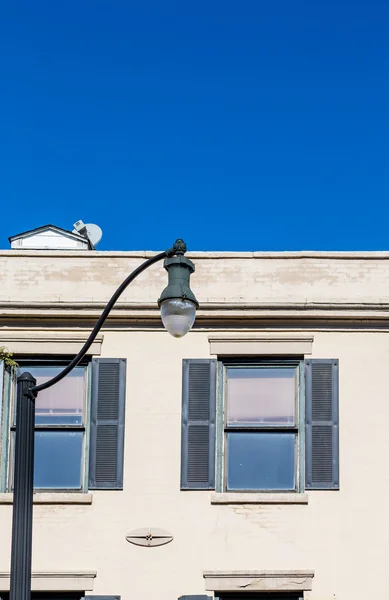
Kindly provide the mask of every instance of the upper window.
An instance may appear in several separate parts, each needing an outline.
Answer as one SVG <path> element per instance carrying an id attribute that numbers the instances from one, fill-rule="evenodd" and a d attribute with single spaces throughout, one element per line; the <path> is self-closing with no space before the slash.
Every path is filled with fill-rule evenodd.
<path id="1" fill-rule="evenodd" d="M 242 366 L 225 366 L 225 414 L 224 439 L 226 460 L 225 465 L 226 474 L 225 485 L 227 490 L 296 490 L 298 418 L 298 366 L 276 366 L 262 365 Z"/>
<path id="2" fill-rule="evenodd" d="M 225 364 L 224 369 L 224 469 L 225 473 L 224 486 L 227 491 L 277 490 L 292 491 L 296 489 L 297 483 L 298 453 L 299 378 L 299 364 L 265 364 Z"/>
<path id="3" fill-rule="evenodd" d="M 86 427 L 88 368 L 84 366 L 78 366 L 62 380 L 52 387 L 40 392 L 36 399 L 35 431 L 34 474 L 34 488 L 43 490 L 48 489 L 80 490 L 84 487 L 85 459 L 85 433 Z M 23 364 L 19 372 L 29 371 L 35 378 L 38 386 L 57 375 L 65 367 L 40 364 Z M 12 411 L 13 417 L 11 427 L 11 454 L 13 457 L 13 446 L 16 424 L 16 393 L 14 397 Z"/>

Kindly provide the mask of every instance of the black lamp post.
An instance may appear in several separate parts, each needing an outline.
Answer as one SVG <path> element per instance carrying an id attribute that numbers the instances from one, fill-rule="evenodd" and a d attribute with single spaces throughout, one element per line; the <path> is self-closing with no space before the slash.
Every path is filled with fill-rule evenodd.
<path id="1" fill-rule="evenodd" d="M 181 337 L 189 331 L 193 324 L 198 303 L 190 287 L 190 276 L 194 271 L 194 264 L 185 257 L 186 244 L 179 238 L 171 248 L 147 260 L 133 271 L 118 288 L 108 303 L 83 347 L 74 359 L 57 375 L 50 380 L 37 386 L 34 377 L 29 373 L 22 373 L 17 380 L 17 404 L 15 442 L 14 484 L 10 587 L 10 600 L 31 600 L 31 569 L 32 547 L 34 452 L 35 399 L 39 391 L 49 388 L 62 379 L 82 360 L 101 328 L 112 308 L 124 290 L 139 274 L 158 261 L 165 259 L 164 267 L 168 272 L 168 285 L 162 293 L 158 303 L 161 309 L 162 321 L 168 332 L 175 337 Z"/>

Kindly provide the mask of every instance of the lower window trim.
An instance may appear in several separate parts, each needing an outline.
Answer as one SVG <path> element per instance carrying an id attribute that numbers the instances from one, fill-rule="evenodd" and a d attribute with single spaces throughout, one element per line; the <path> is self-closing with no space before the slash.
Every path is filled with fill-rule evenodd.
<path id="1" fill-rule="evenodd" d="M 33 499 L 33 504 L 60 505 L 91 505 L 93 502 L 93 494 L 90 492 L 85 492 L 81 490 L 75 490 L 71 492 L 59 490 L 58 491 L 34 490 Z M 13 492 L 5 492 L 0 494 L 0 505 L 6 505 L 4 504 L 13 505 Z"/>
<path id="2" fill-rule="evenodd" d="M 259 505 L 263 504 L 274 505 L 287 504 L 304 505 L 308 504 L 309 497 L 307 493 L 289 492 L 242 492 L 224 492 L 211 494 L 210 501 L 212 505 L 224 505 L 247 504 L 255 504 Z"/>

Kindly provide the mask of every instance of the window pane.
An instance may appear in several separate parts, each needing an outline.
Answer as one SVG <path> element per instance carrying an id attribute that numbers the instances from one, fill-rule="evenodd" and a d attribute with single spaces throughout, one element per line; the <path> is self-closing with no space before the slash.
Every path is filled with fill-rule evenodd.
<path id="1" fill-rule="evenodd" d="M 83 424 L 83 409 L 85 389 L 85 369 L 82 367 L 77 367 L 62 380 L 49 389 L 39 392 L 36 399 L 36 413 L 35 424 Z M 28 366 L 22 369 L 31 373 L 37 379 L 37 385 L 44 383 L 62 371 L 63 367 Z"/>
<path id="2" fill-rule="evenodd" d="M 35 431 L 34 481 L 34 488 L 81 489 L 81 476 L 83 431 Z"/>
<path id="3" fill-rule="evenodd" d="M 277 424 L 284 424 L 291 425 L 295 423 L 296 389 L 296 368 L 257 368 L 227 368 L 227 375 L 228 379 L 227 386 L 227 415 L 228 423 L 257 423 L 266 425 Z"/>
<path id="4" fill-rule="evenodd" d="M 227 490 L 295 490 L 295 433 L 231 432 L 227 434 L 227 455 L 228 459 Z"/>

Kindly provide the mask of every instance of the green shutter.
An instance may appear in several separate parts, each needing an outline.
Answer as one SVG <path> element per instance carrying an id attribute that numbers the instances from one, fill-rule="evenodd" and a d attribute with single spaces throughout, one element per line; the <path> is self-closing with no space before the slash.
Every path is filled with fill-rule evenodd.
<path id="1" fill-rule="evenodd" d="M 305 367 L 306 375 L 306 416 L 305 438 L 306 452 L 306 489 L 339 489 L 339 441 L 338 360 L 332 359 L 312 359 L 306 361 Z"/>
<path id="2" fill-rule="evenodd" d="M 182 426 L 181 455 L 181 489 L 214 489 L 215 485 L 215 427 L 216 405 L 216 360 L 196 359 L 184 359 L 183 364 Z"/>
<path id="3" fill-rule="evenodd" d="M 89 489 L 122 489 L 123 483 L 125 396 L 126 380 L 126 359 L 92 359 L 92 385 L 89 463 Z"/>

